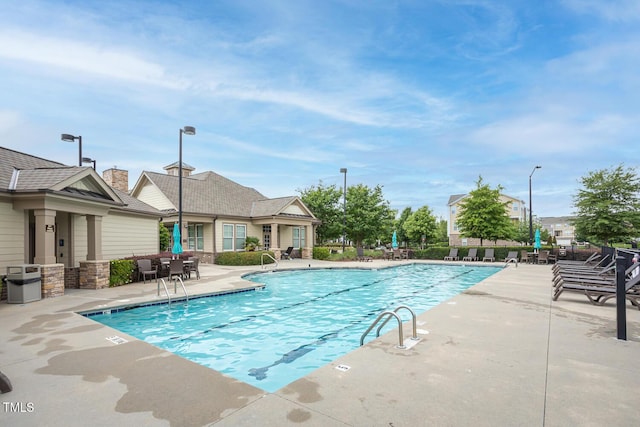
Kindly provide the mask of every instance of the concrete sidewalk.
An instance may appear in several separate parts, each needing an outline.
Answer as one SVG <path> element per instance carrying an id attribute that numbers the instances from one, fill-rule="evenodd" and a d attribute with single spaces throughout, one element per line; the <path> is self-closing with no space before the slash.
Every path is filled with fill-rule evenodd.
<path id="1" fill-rule="evenodd" d="M 559 301 L 551 302 L 551 267 L 514 264 L 448 301 L 419 316 L 420 341 L 408 350 L 397 349 L 398 333 L 393 331 L 274 393 L 268 393 L 171 354 L 78 315 L 78 311 L 110 307 L 157 299 L 155 282 L 94 291 L 68 290 L 66 296 L 25 304 L 0 304 L 0 370 L 10 378 L 14 391 L 0 395 L 0 425 L 15 426 L 130 426 L 277 426 L 302 424 L 308 426 L 568 426 L 637 425 L 640 413 L 635 384 L 640 373 L 640 311 L 627 303 L 628 341 L 616 340 L 616 309 L 612 300 L 604 306 L 592 306 L 584 296 L 564 292 Z M 252 286 L 239 276 L 256 269 L 201 265 L 202 280 L 185 282 L 190 295 Z M 387 260 L 368 263 L 329 263 L 312 260 L 311 267 L 377 267 L 395 265 Z M 309 261 L 281 261 L 279 268 L 306 268 Z M 115 335 L 128 340 L 118 345 L 107 339 Z M 410 324 L 405 325 L 405 338 L 411 335 Z"/>

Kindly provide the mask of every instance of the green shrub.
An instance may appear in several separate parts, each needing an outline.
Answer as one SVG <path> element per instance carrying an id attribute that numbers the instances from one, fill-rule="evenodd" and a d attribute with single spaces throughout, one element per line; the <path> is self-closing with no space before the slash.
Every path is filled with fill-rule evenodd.
<path id="1" fill-rule="evenodd" d="M 259 238 L 257 237 L 251 236 L 247 236 L 245 240 L 245 250 L 248 251 L 255 251 L 255 250 L 259 245 Z"/>
<path id="2" fill-rule="evenodd" d="M 270 264 L 274 262 L 272 257 L 275 257 L 273 251 L 253 251 L 251 252 L 226 252 L 218 254 L 215 259 L 215 264 L 221 265 L 240 266 L 253 265 Z M 264 253 L 269 254 L 271 257 L 265 256 L 263 259 L 262 254 Z"/>
<path id="3" fill-rule="evenodd" d="M 323 260 L 327 260 L 329 258 L 330 254 L 330 249 L 327 247 L 314 247 L 313 250 L 313 259 Z"/>
<path id="4" fill-rule="evenodd" d="M 134 271 L 134 260 L 111 260 L 110 263 L 110 271 L 109 286 L 112 287 L 120 286 L 126 284 L 131 283 L 133 280 L 132 276 Z"/>

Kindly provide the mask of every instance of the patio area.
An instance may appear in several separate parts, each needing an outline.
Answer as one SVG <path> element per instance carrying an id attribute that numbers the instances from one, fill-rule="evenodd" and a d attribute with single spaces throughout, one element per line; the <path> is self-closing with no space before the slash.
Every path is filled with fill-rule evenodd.
<path id="1" fill-rule="evenodd" d="M 0 370 L 11 379 L 13 391 L 1 395 L 0 421 L 4 425 L 34 426 L 117 425 L 172 426 L 414 426 L 418 425 L 477 426 L 568 426 L 636 425 L 640 415 L 635 383 L 640 372 L 640 311 L 627 303 L 627 342 L 616 339 L 616 310 L 613 299 L 604 306 L 593 306 L 582 294 L 563 294 L 558 301 L 551 301 L 551 265 L 510 264 L 505 269 L 459 295 L 418 316 L 419 328 L 428 331 L 416 345 L 406 350 L 396 349 L 397 333 L 391 332 L 271 394 L 176 356 L 76 314 L 80 311 L 101 309 L 157 299 L 155 281 L 99 290 L 67 289 L 65 296 L 24 304 L 0 303 Z M 200 264 L 201 279 L 184 281 L 190 295 L 253 287 L 239 276 L 261 267 L 231 267 Z M 349 267 L 379 268 L 412 261 L 385 261 L 336 263 L 297 259 L 280 262 L 278 268 Z M 411 335 L 410 324 L 405 324 L 405 337 Z M 335 368 L 341 365 L 351 367 L 346 371 Z"/>

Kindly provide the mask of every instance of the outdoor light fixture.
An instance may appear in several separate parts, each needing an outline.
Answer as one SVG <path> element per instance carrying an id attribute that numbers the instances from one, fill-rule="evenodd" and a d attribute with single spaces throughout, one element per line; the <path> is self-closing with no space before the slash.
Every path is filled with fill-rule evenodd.
<path id="1" fill-rule="evenodd" d="M 182 166 L 183 163 L 182 158 L 182 137 L 183 133 L 187 135 L 195 135 L 196 131 L 195 127 L 189 126 L 184 126 L 184 128 L 181 128 L 179 132 L 179 210 L 179 228 L 181 235 L 181 241 L 182 239 L 182 181 L 183 177 Z"/>
<path id="2" fill-rule="evenodd" d="M 76 136 L 69 134 L 61 134 L 61 139 L 62 141 L 73 142 L 78 139 L 79 145 L 79 162 L 78 166 L 82 166 L 83 157 L 82 156 L 82 136 Z"/>
<path id="3" fill-rule="evenodd" d="M 531 173 L 529 177 L 529 245 L 533 244 L 533 234 L 532 213 L 532 176 L 535 172 L 536 170 L 541 168 L 543 166 L 536 165 L 538 166 L 535 166 Z"/>
<path id="4" fill-rule="evenodd" d="M 343 224 L 342 249 L 343 257 L 345 252 L 346 232 L 346 182 L 347 168 L 341 168 L 339 172 L 344 174 L 343 199 Z"/>
<path id="5" fill-rule="evenodd" d="M 82 157 L 82 163 L 91 163 L 93 164 L 93 168 L 95 171 L 96 167 L 96 160 L 86 157 Z"/>

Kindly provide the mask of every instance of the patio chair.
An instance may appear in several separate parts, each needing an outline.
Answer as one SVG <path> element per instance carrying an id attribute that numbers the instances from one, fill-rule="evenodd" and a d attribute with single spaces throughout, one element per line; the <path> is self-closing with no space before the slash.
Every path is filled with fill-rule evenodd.
<path id="1" fill-rule="evenodd" d="M 446 261 L 455 261 L 459 260 L 458 253 L 458 248 L 451 248 L 448 256 L 445 256 L 444 259 Z"/>
<path id="2" fill-rule="evenodd" d="M 538 259 L 538 264 L 540 264 L 544 262 L 545 264 L 549 264 L 549 262 L 555 262 L 556 258 L 555 255 L 551 255 L 550 251 L 548 250 L 544 250 L 539 252 Z"/>
<path id="3" fill-rule="evenodd" d="M 485 261 L 494 262 L 495 260 L 494 250 L 493 248 L 489 248 L 485 250 L 485 253 L 482 260 L 484 263 Z"/>
<path id="4" fill-rule="evenodd" d="M 477 261 L 478 259 L 477 252 L 477 248 L 470 248 L 466 257 L 465 255 L 462 260 L 465 261 Z"/>
<path id="5" fill-rule="evenodd" d="M 192 264 L 186 266 L 185 269 L 187 273 L 189 278 L 191 277 L 191 272 L 195 273 L 196 277 L 196 279 L 200 279 L 199 266 L 199 258 L 195 257 L 189 257 L 189 261 L 192 261 Z"/>
<path id="6" fill-rule="evenodd" d="M 286 251 L 281 254 L 281 259 L 286 259 L 291 260 L 292 258 L 292 252 L 294 248 L 292 247 L 288 247 Z"/>
<path id="7" fill-rule="evenodd" d="M 527 250 L 521 250 L 520 253 L 520 262 L 532 263 L 532 259 L 533 258 L 529 257 L 529 254 Z"/>
<path id="8" fill-rule="evenodd" d="M 393 249 L 393 256 L 392 260 L 401 259 L 403 258 L 403 255 L 400 249 L 396 248 L 397 249 Z"/>
<path id="9" fill-rule="evenodd" d="M 154 279 L 158 280 L 157 270 L 157 266 L 152 268 L 152 261 L 149 259 L 139 259 L 136 261 L 138 268 L 138 282 L 142 278 L 144 283 L 146 283 L 146 278 Z"/>
<path id="10" fill-rule="evenodd" d="M 171 259 L 172 258 L 160 258 L 160 276 L 164 277 L 166 272 L 167 277 L 168 276 L 169 270 L 169 266 Z"/>
<path id="11" fill-rule="evenodd" d="M 171 259 L 169 265 L 169 279 L 174 280 L 178 277 L 184 279 L 185 274 L 184 267 L 184 263 L 182 259 Z"/>
<path id="12" fill-rule="evenodd" d="M 356 248 L 357 252 L 357 258 L 356 256 L 357 261 L 366 261 L 364 262 L 372 261 L 372 258 L 364 255 L 364 248 L 359 246 Z"/>

